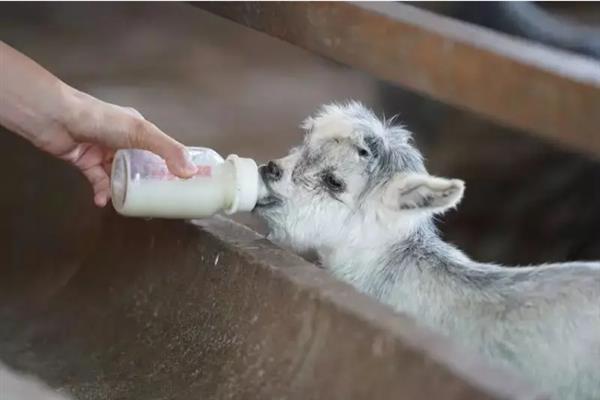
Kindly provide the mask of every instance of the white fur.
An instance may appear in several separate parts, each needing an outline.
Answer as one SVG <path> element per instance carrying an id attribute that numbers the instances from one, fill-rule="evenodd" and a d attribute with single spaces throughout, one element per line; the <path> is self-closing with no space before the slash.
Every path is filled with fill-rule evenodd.
<path id="1" fill-rule="evenodd" d="M 406 312 L 432 327 L 477 350 L 491 361 L 514 369 L 539 387 L 562 399 L 600 399 L 600 263 L 571 263 L 534 267 L 510 268 L 477 263 L 439 238 L 433 227 L 432 217 L 456 206 L 462 197 L 464 189 L 463 181 L 433 177 L 424 172 L 399 170 L 390 178 L 384 178 L 365 194 L 364 189 L 369 181 L 368 162 L 356 155 L 356 146 L 364 146 L 364 135 L 374 135 L 385 139 L 386 150 L 416 152 L 408 143 L 410 138 L 407 131 L 390 126 L 357 103 L 324 106 L 317 115 L 306 120 L 303 127 L 309 132 L 304 145 L 277 162 L 283 170 L 283 178 L 269 183 L 269 194 L 280 199 L 278 206 L 257 209 L 258 214 L 265 218 L 271 230 L 270 238 L 301 253 L 316 252 L 324 266 L 335 275 L 402 312 Z M 345 192 L 333 196 L 324 191 L 321 175 L 323 170 L 331 170 L 346 182 Z M 420 169 L 417 162 L 412 169 Z"/>

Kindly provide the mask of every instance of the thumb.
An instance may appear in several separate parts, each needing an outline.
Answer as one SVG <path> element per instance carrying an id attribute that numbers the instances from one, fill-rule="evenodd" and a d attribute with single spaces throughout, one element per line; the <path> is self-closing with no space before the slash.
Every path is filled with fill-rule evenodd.
<path id="1" fill-rule="evenodd" d="M 164 159 L 170 171 L 177 176 L 185 178 L 193 175 L 197 171 L 197 167 L 192 161 L 190 156 L 185 146 L 163 132 L 152 123 L 143 119 L 137 119 L 138 122 L 133 130 L 128 133 L 130 146 L 136 148 L 148 150 L 158 155 Z"/>
<path id="2" fill-rule="evenodd" d="M 137 110 L 104 102 L 86 94 L 78 92 L 79 95 L 75 104 L 72 120 L 69 125 L 69 130 L 74 138 L 80 142 L 93 142 L 113 149 L 126 148 L 137 148 L 151 151 L 164 159 L 169 169 L 173 174 L 183 178 L 191 177 L 197 170 L 185 146 L 163 132 L 153 124 L 145 119 Z"/>

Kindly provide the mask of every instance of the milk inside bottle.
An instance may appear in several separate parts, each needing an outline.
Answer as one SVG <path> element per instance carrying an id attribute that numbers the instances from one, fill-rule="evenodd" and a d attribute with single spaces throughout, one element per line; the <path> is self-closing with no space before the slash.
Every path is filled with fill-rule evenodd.
<path id="1" fill-rule="evenodd" d="M 256 205 L 259 190 L 260 180 L 257 166 L 254 160 L 231 155 L 224 159 L 212 149 L 191 146 L 188 150 L 193 163 L 197 166 L 197 173 L 189 179 L 182 179 L 173 175 L 162 158 L 148 151 L 140 150 L 118 150 L 113 161 L 111 177 L 111 189 L 112 203 L 117 212 L 125 216 L 175 218 L 199 218 L 211 216 L 221 211 L 229 214 L 240 211 L 251 211 Z"/>

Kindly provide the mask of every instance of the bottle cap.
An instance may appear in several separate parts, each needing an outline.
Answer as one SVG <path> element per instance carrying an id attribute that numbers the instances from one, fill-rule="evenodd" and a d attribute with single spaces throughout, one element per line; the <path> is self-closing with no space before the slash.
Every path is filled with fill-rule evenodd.
<path id="1" fill-rule="evenodd" d="M 224 211 L 229 214 L 241 211 L 252 211 L 256 204 L 258 198 L 259 182 L 259 176 L 257 164 L 254 160 L 247 158 L 241 158 L 233 154 L 228 156 L 226 160 L 232 163 L 235 168 L 235 194 L 233 202 L 230 208 Z"/>

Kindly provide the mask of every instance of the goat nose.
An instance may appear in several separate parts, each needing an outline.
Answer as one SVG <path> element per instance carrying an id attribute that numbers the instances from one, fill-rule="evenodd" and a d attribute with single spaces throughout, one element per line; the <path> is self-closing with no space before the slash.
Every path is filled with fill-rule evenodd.
<path id="1" fill-rule="evenodd" d="M 261 166 L 260 171 L 264 179 L 267 179 L 275 181 L 280 179 L 282 175 L 282 171 L 280 167 L 273 161 L 269 161 L 267 165 Z"/>

